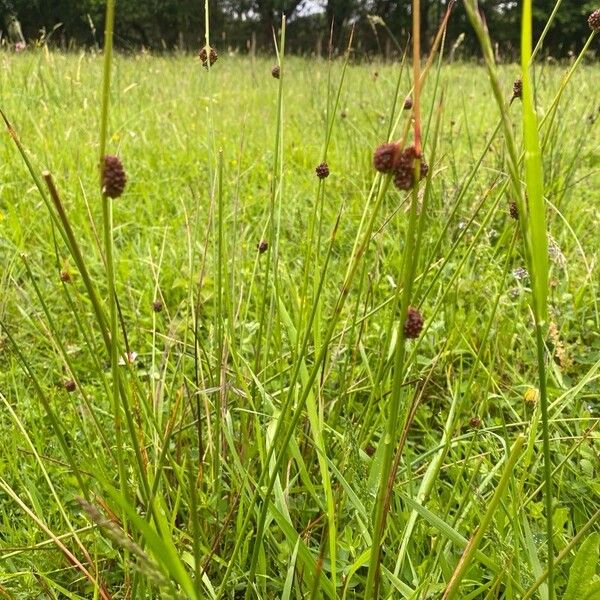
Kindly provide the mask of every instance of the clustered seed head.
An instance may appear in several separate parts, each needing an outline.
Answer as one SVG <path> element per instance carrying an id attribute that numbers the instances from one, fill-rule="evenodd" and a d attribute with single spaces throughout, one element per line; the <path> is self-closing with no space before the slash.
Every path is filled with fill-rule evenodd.
<path id="1" fill-rule="evenodd" d="M 403 110 L 411 110 L 413 106 L 413 101 L 411 96 L 407 96 L 405 99 L 403 108 L 405 109 Z"/>
<path id="2" fill-rule="evenodd" d="M 263 239 L 262 241 L 261 239 L 257 245 L 257 249 L 260 255 L 266 252 L 269 246 L 269 245 L 267 241 Z"/>
<path id="3" fill-rule="evenodd" d="M 600 32 L 600 8 L 591 13 L 591 14 L 588 19 L 588 23 L 590 28 L 595 32 Z"/>
<path id="4" fill-rule="evenodd" d="M 514 202 L 510 202 L 509 207 L 509 213 L 511 217 L 515 220 L 518 220 L 519 216 L 518 205 Z"/>
<path id="5" fill-rule="evenodd" d="M 317 166 L 315 170 L 316 174 L 319 179 L 324 179 L 328 177 L 330 173 L 329 167 L 327 163 L 323 162 Z"/>
<path id="6" fill-rule="evenodd" d="M 102 175 L 102 191 L 107 196 L 114 199 L 122 195 L 127 181 L 127 177 L 122 164 L 119 158 L 115 156 L 108 155 L 104 157 L 104 161 Z"/>
<path id="7" fill-rule="evenodd" d="M 64 387 L 66 391 L 70 393 L 76 390 L 76 383 L 73 379 L 68 379 L 63 382 Z"/>
<path id="8" fill-rule="evenodd" d="M 208 53 L 205 45 L 199 50 L 199 57 L 204 67 L 212 66 L 216 62 L 218 58 L 217 52 L 213 47 L 209 47 Z"/>
<path id="9" fill-rule="evenodd" d="M 164 307 L 163 303 L 161 300 L 157 299 L 158 300 L 153 301 L 152 306 L 153 311 L 156 313 L 162 312 L 162 311 Z"/>
<path id="10" fill-rule="evenodd" d="M 60 281 L 64 283 L 71 283 L 72 281 L 72 277 L 70 272 L 65 270 L 64 270 L 60 272 Z"/>
<path id="11" fill-rule="evenodd" d="M 279 79 L 281 74 L 281 70 L 279 65 L 274 65 L 271 70 L 271 74 L 275 79 Z"/>
<path id="12" fill-rule="evenodd" d="M 408 309 L 407 316 L 406 320 L 404 324 L 404 333 L 406 338 L 412 339 L 417 338 L 420 334 L 423 328 L 424 322 L 423 318 L 420 312 L 414 307 L 410 306 Z"/>
<path id="13" fill-rule="evenodd" d="M 405 190 L 411 189 L 414 185 L 414 161 L 417 157 L 416 148 L 412 145 L 403 150 L 397 157 L 394 167 L 394 183 L 398 189 Z M 420 180 L 427 176 L 429 168 L 427 164 L 421 156 L 420 169 Z"/>
<path id="14" fill-rule="evenodd" d="M 513 99 L 521 99 L 522 97 L 522 91 L 523 87 L 522 80 L 519 78 L 514 81 L 513 88 Z"/>
<path id="15" fill-rule="evenodd" d="M 384 143 L 377 147 L 373 156 L 373 164 L 375 169 L 380 172 L 385 173 L 393 171 L 396 161 L 400 153 L 400 147 L 398 143 Z"/>

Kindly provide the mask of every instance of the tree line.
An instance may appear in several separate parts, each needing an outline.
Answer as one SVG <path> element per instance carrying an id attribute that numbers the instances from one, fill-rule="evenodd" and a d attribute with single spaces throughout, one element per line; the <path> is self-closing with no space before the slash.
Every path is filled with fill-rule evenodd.
<path id="1" fill-rule="evenodd" d="M 302 54 L 325 54 L 329 49 L 331 26 L 333 22 L 332 48 L 338 52 L 343 50 L 351 27 L 355 32 L 355 51 L 359 56 L 393 55 L 402 51 L 411 27 L 411 2 L 407 0 L 209 0 L 211 42 L 217 49 L 250 52 L 273 51 L 273 30 L 278 28 L 284 15 L 287 20 L 288 51 Z M 143 47 L 158 51 L 197 49 L 204 41 L 204 2 L 200 0 L 118 0 L 116 41 L 122 50 L 137 50 Z M 25 40 L 36 40 L 67 48 L 98 46 L 102 43 L 105 0 L 0 0 L 5 39 L 12 19 L 19 19 Z M 585 17 L 596 8 L 596 0 L 578 0 L 574 2 L 563 2 L 545 42 L 545 53 L 558 59 L 579 51 L 589 34 Z M 514 0 L 480 0 L 479 4 L 495 40 L 500 58 L 512 59 L 519 46 L 520 3 Z M 475 50 L 475 44 L 460 1 L 455 5 L 449 27 L 447 43 L 460 55 L 468 55 Z M 432 39 L 450 0 L 421 0 L 422 39 L 425 47 Z M 535 30 L 540 35 L 555 4 L 555 0 L 535 0 Z"/>

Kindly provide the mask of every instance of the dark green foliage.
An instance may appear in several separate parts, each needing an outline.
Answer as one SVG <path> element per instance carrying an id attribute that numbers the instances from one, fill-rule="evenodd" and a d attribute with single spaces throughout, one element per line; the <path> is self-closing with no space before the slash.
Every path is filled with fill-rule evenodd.
<path id="1" fill-rule="evenodd" d="M 283 16 L 287 18 L 289 46 L 293 52 L 327 54 L 331 26 L 333 22 L 332 50 L 338 52 L 344 48 L 351 27 L 355 27 L 355 39 L 360 39 L 359 53 L 400 53 L 403 49 L 397 40 L 405 39 L 411 25 L 411 3 L 403 0 L 328 0 L 319 3 L 296 0 L 210 0 L 211 30 L 218 45 L 245 51 L 256 42 L 256 48 L 272 50 L 273 30 L 277 30 Z M 204 3 L 193 0 L 119 0 L 115 43 L 123 49 L 151 48 L 155 50 L 196 49 L 204 42 Z M 18 14 L 26 39 L 43 38 L 63 47 L 100 45 L 102 41 L 104 25 L 104 0 L 0 0 L 1 27 L 7 14 Z M 589 33 L 587 18 L 597 7 L 594 0 L 563 3 L 548 34 L 545 47 L 548 54 L 558 58 L 580 49 Z M 508 3 L 497 0 L 481 0 L 480 6 L 499 46 L 500 57 L 513 59 L 519 45 L 517 26 L 520 10 L 517 2 Z M 429 46 L 447 7 L 448 0 L 421 0 L 422 41 L 425 47 Z M 462 48 L 470 55 L 476 48 L 460 1 L 449 24 L 448 41 L 451 45 L 462 33 L 467 34 Z M 554 5 L 554 0 L 539 0 L 534 7 L 534 34 L 539 36 Z M 372 21 L 374 16 L 381 18 L 385 24 Z"/>

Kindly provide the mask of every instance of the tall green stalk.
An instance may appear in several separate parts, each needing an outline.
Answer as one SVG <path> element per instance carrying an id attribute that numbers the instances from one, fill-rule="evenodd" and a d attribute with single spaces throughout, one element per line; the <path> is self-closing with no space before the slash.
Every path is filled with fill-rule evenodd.
<path id="1" fill-rule="evenodd" d="M 548 272 L 548 250 L 543 182 L 542 155 L 538 121 L 534 105 L 534 98 L 530 71 L 532 63 L 532 0 L 525 0 L 523 4 L 521 42 L 523 121 L 524 158 L 526 194 L 523 194 L 517 150 L 506 100 L 503 95 L 495 64 L 490 36 L 477 9 L 477 0 L 465 0 L 465 8 L 482 48 L 495 98 L 501 113 L 508 154 L 508 166 L 513 196 L 518 206 L 520 228 L 524 243 L 525 255 L 532 284 L 531 303 L 535 321 L 537 354 L 537 363 L 540 393 L 544 463 L 546 535 L 548 562 L 549 599 L 553 600 L 554 593 L 552 506 L 552 475 L 546 377 L 544 337 L 543 333 L 547 312 Z"/>
<path id="2" fill-rule="evenodd" d="M 124 498 L 129 498 L 127 482 L 127 475 L 124 458 L 125 454 L 122 431 L 122 425 L 120 401 L 120 383 L 117 306 L 115 283 L 114 254 L 112 201 L 107 195 L 102 186 L 104 162 L 106 147 L 110 98 L 111 69 L 112 65 L 114 23 L 115 11 L 115 0 L 107 0 L 106 7 L 104 49 L 104 58 L 100 131 L 99 161 L 100 183 L 102 194 L 103 235 L 104 239 L 107 279 L 109 314 L 110 358 L 112 381 L 112 395 L 116 443 L 116 452 L 119 474 L 121 492 Z"/>
<path id="3" fill-rule="evenodd" d="M 521 54 L 523 89 L 523 125 L 525 152 L 524 162 L 527 197 L 528 220 L 527 227 L 531 254 L 528 261 L 531 272 L 534 315 L 535 319 L 538 371 L 542 420 L 542 428 L 545 488 L 544 492 L 546 519 L 547 561 L 549 600 L 554 599 L 554 564 L 552 482 L 552 473 L 547 392 L 546 383 L 545 350 L 543 330 L 547 314 L 548 274 L 548 247 L 544 195 L 544 183 L 542 155 L 537 116 L 535 110 L 531 75 L 532 51 L 532 0 L 525 0 L 523 5 L 522 24 Z"/>
<path id="4" fill-rule="evenodd" d="M 414 164 L 415 174 L 415 181 L 411 197 L 410 213 L 402 262 L 401 287 L 402 291 L 400 310 L 401 319 L 399 325 L 394 357 L 392 390 L 389 405 L 389 410 L 383 442 L 383 456 L 379 479 L 374 518 L 374 529 L 364 599 L 378 598 L 379 593 L 379 585 L 381 550 L 384 542 L 388 510 L 393 482 L 389 479 L 393 477 L 392 471 L 394 451 L 398 440 L 406 351 L 406 338 L 403 325 L 411 302 L 415 269 L 418 259 L 419 246 L 417 240 L 419 217 L 419 189 L 421 145 L 420 104 L 421 89 L 420 38 L 420 0 L 413 0 L 412 8 L 413 24 L 413 76 L 414 88 L 413 92 L 414 144 L 417 159 Z"/>

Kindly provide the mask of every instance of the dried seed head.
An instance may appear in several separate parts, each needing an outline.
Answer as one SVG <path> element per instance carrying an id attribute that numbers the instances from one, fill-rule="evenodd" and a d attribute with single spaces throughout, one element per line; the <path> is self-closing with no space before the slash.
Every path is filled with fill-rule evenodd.
<path id="1" fill-rule="evenodd" d="M 272 77 L 276 78 L 274 79 L 279 79 L 281 74 L 281 70 L 279 65 L 276 65 L 272 67 L 271 72 Z"/>
<path id="2" fill-rule="evenodd" d="M 65 270 L 64 270 L 60 272 L 60 278 L 61 282 L 66 283 L 71 283 L 72 281 L 72 277 L 70 272 Z"/>
<path id="3" fill-rule="evenodd" d="M 509 207 L 509 213 L 511 217 L 515 220 L 518 220 L 519 216 L 518 205 L 514 202 L 510 202 Z"/>
<path id="4" fill-rule="evenodd" d="M 257 245 L 257 249 L 260 255 L 267 251 L 269 245 L 267 241 L 263 239 Z"/>
<path id="5" fill-rule="evenodd" d="M 423 318 L 420 312 L 415 308 L 411 306 L 408 309 L 407 317 L 404 326 L 404 333 L 406 338 L 412 339 L 417 338 L 420 334 L 423 328 L 424 322 Z"/>
<path id="6" fill-rule="evenodd" d="M 153 312 L 158 313 L 162 311 L 164 307 L 163 303 L 161 300 L 157 299 L 158 300 L 153 301 L 152 306 Z"/>
<path id="7" fill-rule="evenodd" d="M 328 177 L 330 173 L 328 164 L 325 162 L 323 162 L 317 166 L 315 170 L 316 174 L 319 179 L 324 179 Z"/>
<path id="8" fill-rule="evenodd" d="M 210 46 L 208 52 L 206 46 L 203 46 L 199 52 L 199 57 L 204 67 L 208 68 L 209 63 L 211 67 L 217 60 L 218 56 L 216 50 Z"/>
<path id="9" fill-rule="evenodd" d="M 405 98 L 403 109 L 404 107 L 404 110 L 411 110 L 413 106 L 413 101 L 411 96 L 410 95 Z"/>
<path id="10" fill-rule="evenodd" d="M 115 156 L 107 155 L 104 159 L 102 179 L 102 190 L 105 195 L 111 198 L 116 198 L 122 195 L 127 181 L 127 177 L 122 164 L 119 158 Z"/>
<path id="11" fill-rule="evenodd" d="M 514 81 L 513 88 L 513 99 L 521 99 L 522 97 L 522 91 L 523 87 L 522 80 L 519 78 Z"/>
<path id="12" fill-rule="evenodd" d="M 376 170 L 383 173 L 391 172 L 394 168 L 396 160 L 400 153 L 400 147 L 398 143 L 384 143 L 377 147 L 373 156 L 373 165 Z"/>
<path id="13" fill-rule="evenodd" d="M 77 386 L 75 381 L 71 379 L 70 379 L 63 381 L 63 385 L 66 391 L 70 393 L 76 390 Z"/>
<path id="14" fill-rule="evenodd" d="M 591 13 L 591 14 L 588 19 L 588 24 L 591 29 L 595 32 L 599 32 L 600 30 L 600 8 Z"/>

